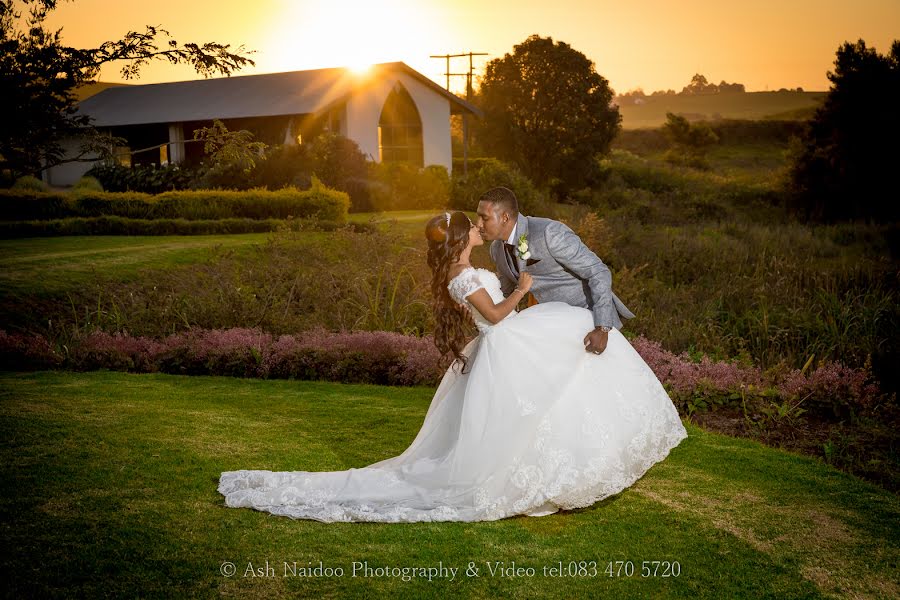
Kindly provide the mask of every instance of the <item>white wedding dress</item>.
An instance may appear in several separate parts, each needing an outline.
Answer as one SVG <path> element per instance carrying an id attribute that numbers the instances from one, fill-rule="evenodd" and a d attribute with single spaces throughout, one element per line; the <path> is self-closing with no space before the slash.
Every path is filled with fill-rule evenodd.
<path id="1" fill-rule="evenodd" d="M 464 350 L 470 361 L 466 374 L 451 366 L 441 380 L 416 438 L 402 454 L 364 467 L 328 472 L 246 470 L 222 472 L 218 488 L 229 507 L 245 507 L 294 518 L 331 522 L 489 521 L 517 515 L 542 516 L 564 509 L 584 507 L 626 489 L 688 436 L 673 403 L 652 371 L 617 329 L 610 330 L 607 349 L 599 356 L 585 351 L 582 339 L 594 327 L 590 310 L 550 301 L 513 313 L 493 326 L 464 298 L 483 287 L 497 303 L 504 298 L 496 274 L 483 269 L 469 268 L 449 282 L 451 296 L 471 311 L 480 333 Z"/>

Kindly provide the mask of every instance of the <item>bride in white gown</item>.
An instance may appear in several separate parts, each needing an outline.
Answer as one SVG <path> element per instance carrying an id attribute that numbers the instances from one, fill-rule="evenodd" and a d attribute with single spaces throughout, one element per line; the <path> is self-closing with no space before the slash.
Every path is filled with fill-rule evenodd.
<path id="1" fill-rule="evenodd" d="M 650 368 L 617 329 L 610 330 L 606 349 L 600 355 L 586 352 L 581 340 L 594 326 L 591 311 L 559 302 L 545 302 L 516 313 L 515 304 L 530 286 L 530 276 L 523 272 L 518 289 L 505 299 L 495 273 L 469 265 L 470 250 L 484 241 L 464 213 L 453 213 L 454 225 L 433 226 L 443 215 L 429 222 L 429 263 L 434 274 L 436 341 L 440 350 L 456 359 L 440 381 L 418 434 L 403 454 L 360 468 L 328 472 L 245 470 L 222 472 L 218 488 L 229 507 L 245 507 L 294 518 L 331 522 L 489 521 L 517 515 L 544 516 L 565 509 L 583 508 L 626 489 L 688 435 L 670 398 Z M 466 310 L 474 320 L 480 334 L 462 348 Z"/>

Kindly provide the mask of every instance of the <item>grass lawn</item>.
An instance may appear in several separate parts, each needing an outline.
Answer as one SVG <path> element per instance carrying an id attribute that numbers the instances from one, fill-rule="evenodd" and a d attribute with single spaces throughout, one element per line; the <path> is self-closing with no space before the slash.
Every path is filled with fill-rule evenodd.
<path id="1" fill-rule="evenodd" d="M 359 467 L 401 453 L 415 437 L 434 390 L 297 382 L 114 373 L 0 373 L 2 440 L 2 517 L 5 589 L 10 597 L 54 596 L 305 597 L 390 596 L 399 597 L 465 596 L 717 598 L 756 597 L 895 597 L 899 596 L 900 499 L 813 459 L 688 427 L 690 437 L 631 488 L 589 508 L 539 518 L 521 517 L 482 523 L 387 524 L 296 521 L 246 509 L 226 509 L 215 487 L 220 471 L 243 468 L 319 471 Z M 367 561 L 370 567 L 459 567 L 453 580 L 352 575 L 352 563 Z M 545 577 L 542 568 L 572 561 L 596 561 L 596 577 Z M 283 563 L 317 566 L 343 568 L 344 576 L 284 577 Z M 642 561 L 678 561 L 678 577 L 641 577 Z M 535 576 L 491 577 L 486 562 L 535 568 Z M 248 564 L 264 569 L 268 560 L 272 576 L 245 577 Z M 632 561 L 634 570 L 614 568 L 612 578 L 605 572 L 610 561 Z M 232 578 L 219 573 L 226 560 L 238 570 Z M 479 577 L 464 575 L 469 562 L 479 567 Z"/>
<path id="2" fill-rule="evenodd" d="M 266 243 L 270 233 L 182 236 L 67 236 L 0 240 L 0 290 L 4 294 L 48 295 L 64 293 L 94 281 L 96 275 L 108 280 L 123 281 L 132 280 L 140 277 L 142 269 L 176 267 L 205 261 L 214 250 L 250 253 L 254 247 Z M 438 211 L 397 211 L 386 213 L 359 213 L 350 215 L 350 222 L 389 224 L 412 240 L 421 237 L 425 222 Z M 305 244 L 318 245 L 325 243 L 331 234 L 323 232 L 301 232 L 296 239 Z"/>
<path id="3" fill-rule="evenodd" d="M 141 268 L 178 266 L 204 260 L 213 248 L 247 250 L 255 244 L 264 244 L 268 234 L 243 234 L 199 236 L 69 236 L 0 240 L 0 289 L 5 293 L 45 294 L 62 293 L 93 280 L 95 273 L 110 279 L 127 280 L 139 277 Z"/>

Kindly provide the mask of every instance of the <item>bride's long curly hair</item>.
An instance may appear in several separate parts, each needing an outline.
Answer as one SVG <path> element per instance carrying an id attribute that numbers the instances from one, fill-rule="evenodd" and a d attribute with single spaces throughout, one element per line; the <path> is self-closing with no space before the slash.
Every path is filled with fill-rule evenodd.
<path id="1" fill-rule="evenodd" d="M 468 312 L 450 296 L 448 288 L 448 275 L 451 264 L 457 261 L 469 242 L 471 222 L 464 212 L 457 211 L 452 213 L 443 213 L 430 219 L 426 226 L 425 233 L 428 245 L 427 254 L 427 262 L 432 272 L 431 287 L 433 299 L 432 306 L 435 324 L 434 341 L 442 356 L 442 360 L 449 361 L 451 356 L 461 364 L 464 373 L 467 363 L 467 358 L 462 352 L 471 330 L 472 319 Z"/>

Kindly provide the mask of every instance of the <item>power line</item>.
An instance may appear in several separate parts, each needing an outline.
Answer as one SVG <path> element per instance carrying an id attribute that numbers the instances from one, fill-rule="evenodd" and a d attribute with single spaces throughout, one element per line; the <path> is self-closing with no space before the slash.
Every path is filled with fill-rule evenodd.
<path id="1" fill-rule="evenodd" d="M 460 54 L 431 55 L 430 58 L 445 59 L 446 63 L 446 89 L 450 93 L 450 76 L 466 76 L 466 101 L 470 103 L 472 94 L 472 80 L 474 68 L 473 59 L 474 56 L 487 56 L 489 53 L 471 52 Z M 468 112 L 463 112 L 463 135 L 464 139 L 463 150 L 463 174 L 467 176 L 468 158 L 469 135 Z M 469 68 L 467 73 L 452 73 L 450 67 L 450 58 L 469 57 Z"/>

